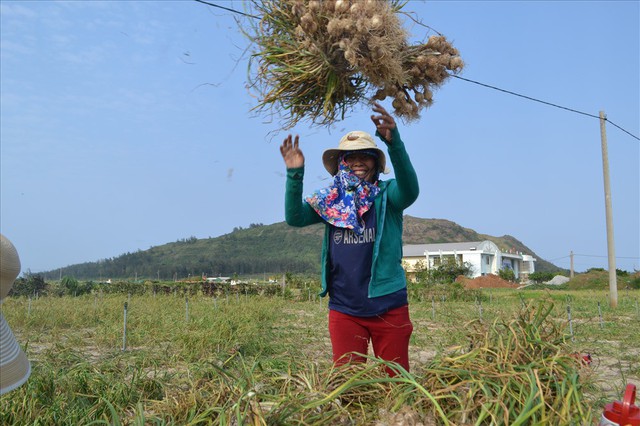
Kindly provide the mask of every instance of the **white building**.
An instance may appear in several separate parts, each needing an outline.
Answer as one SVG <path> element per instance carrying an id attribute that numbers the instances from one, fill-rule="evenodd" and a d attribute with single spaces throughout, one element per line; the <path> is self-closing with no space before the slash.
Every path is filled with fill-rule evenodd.
<path id="1" fill-rule="evenodd" d="M 522 276 L 524 278 L 535 271 L 534 263 L 536 259 L 531 256 L 518 252 L 502 252 L 495 243 L 487 240 L 478 242 L 469 242 L 403 245 L 403 265 L 408 273 L 414 272 L 418 268 L 431 268 L 436 267 L 448 259 L 454 259 L 459 263 L 468 263 L 471 267 L 471 277 L 476 277 L 491 274 L 497 275 L 499 270 L 507 268 L 513 270 L 517 279 Z"/>

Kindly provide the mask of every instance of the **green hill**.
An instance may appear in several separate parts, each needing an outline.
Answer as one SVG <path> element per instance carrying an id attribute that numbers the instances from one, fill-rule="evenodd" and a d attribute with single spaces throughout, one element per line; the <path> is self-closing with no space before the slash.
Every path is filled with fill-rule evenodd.
<path id="1" fill-rule="evenodd" d="M 503 251 L 513 250 L 532 255 L 537 259 L 535 267 L 536 271 L 545 272 L 558 272 L 562 270 L 553 264 L 542 259 L 538 256 L 529 248 L 513 236 L 507 235 L 496 237 L 485 234 L 480 234 L 471 229 L 463 227 L 453 222 L 442 219 L 422 219 L 406 215 L 404 219 L 403 243 L 408 244 L 424 244 L 450 242 L 459 242 L 480 241 L 489 240 L 493 242 Z"/>
<path id="2" fill-rule="evenodd" d="M 603 269 L 597 268 L 592 268 L 584 273 L 578 274 L 566 284 L 566 288 L 570 290 L 598 290 L 609 291 L 609 272 Z M 640 272 L 630 273 L 618 270 L 616 275 L 617 290 L 640 289 Z"/>
<path id="3" fill-rule="evenodd" d="M 319 224 L 303 228 L 293 228 L 282 222 L 269 225 L 253 224 L 246 228 L 236 228 L 230 233 L 215 238 L 199 239 L 193 237 L 108 259 L 73 265 L 42 273 L 46 277 L 56 279 L 60 274 L 86 280 L 147 278 L 169 280 L 201 275 L 216 276 L 280 274 L 284 272 L 316 274 L 320 271 L 319 262 L 324 226 Z M 450 221 L 439 219 L 423 219 L 405 215 L 404 226 L 404 244 L 415 244 L 491 240 L 504 250 L 514 249 L 537 257 L 536 269 L 540 271 L 561 271 L 558 267 L 541 259 L 521 242 L 509 235 L 498 237 L 481 234 Z"/>

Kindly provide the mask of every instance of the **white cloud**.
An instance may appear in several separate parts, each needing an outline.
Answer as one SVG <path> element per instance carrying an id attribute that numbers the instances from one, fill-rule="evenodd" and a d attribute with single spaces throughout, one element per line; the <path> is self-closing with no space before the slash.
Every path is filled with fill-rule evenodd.
<path id="1" fill-rule="evenodd" d="M 60 52 L 59 57 L 65 62 L 86 67 L 91 67 L 91 66 L 105 61 L 105 57 L 109 55 L 102 46 L 94 46 L 86 49 L 74 51 L 69 50 Z"/>
<path id="2" fill-rule="evenodd" d="M 0 49 L 2 53 L 2 57 L 5 58 L 7 57 L 4 55 L 11 55 L 16 54 L 20 55 L 25 54 L 29 54 L 33 52 L 33 49 L 29 46 L 22 43 L 13 41 L 13 40 L 2 38 L 0 41 Z"/>
<path id="3" fill-rule="evenodd" d="M 0 13 L 4 19 L 27 18 L 32 18 L 36 17 L 36 13 L 31 9 L 24 6 L 20 3 L 16 2 L 9 2 L 5 1 L 0 3 Z"/>

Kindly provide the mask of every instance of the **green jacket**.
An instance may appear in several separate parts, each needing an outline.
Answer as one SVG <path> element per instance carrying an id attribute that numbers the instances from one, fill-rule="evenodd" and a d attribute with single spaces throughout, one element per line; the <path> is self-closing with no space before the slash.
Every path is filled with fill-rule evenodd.
<path id="1" fill-rule="evenodd" d="M 402 245 L 403 211 L 417 199 L 419 192 L 417 176 L 396 127 L 392 134 L 392 143 L 386 145 L 395 174 L 395 179 L 377 182 L 381 190 L 374 202 L 377 221 L 376 239 L 374 243 L 372 267 L 368 293 L 370 298 L 377 297 L 392 293 L 406 287 L 405 271 L 402 267 Z M 285 221 L 291 226 L 302 227 L 323 221 L 310 205 L 303 200 L 303 185 L 304 167 L 287 169 L 285 200 Z M 322 253 L 322 290 L 319 294 L 324 297 L 328 290 L 327 280 L 329 268 L 329 224 L 325 230 Z M 385 140 L 376 132 L 377 136 L 386 144 Z"/>

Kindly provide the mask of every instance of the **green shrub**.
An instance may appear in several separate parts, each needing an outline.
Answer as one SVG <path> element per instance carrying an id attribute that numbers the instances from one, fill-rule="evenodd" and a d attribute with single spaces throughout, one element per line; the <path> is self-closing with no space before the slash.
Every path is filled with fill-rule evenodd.
<path id="1" fill-rule="evenodd" d="M 39 274 L 33 274 L 29 272 L 26 272 L 23 277 L 16 279 L 8 295 L 16 297 L 19 296 L 29 297 L 29 296 L 33 297 L 46 294 L 48 292 L 49 284 L 45 282 L 43 276 Z"/>
<path id="2" fill-rule="evenodd" d="M 540 284 L 552 280 L 555 275 L 553 272 L 534 272 L 530 274 L 529 275 L 529 279 L 533 282 L 537 284 Z"/>
<path id="3" fill-rule="evenodd" d="M 445 258 L 441 264 L 435 267 L 429 268 L 423 263 L 416 265 L 416 272 L 415 274 L 417 283 L 436 284 L 449 284 L 454 282 L 458 276 L 469 276 L 472 268 L 469 262 L 460 263 L 451 258 Z"/>
<path id="4" fill-rule="evenodd" d="M 515 282 L 516 280 L 515 273 L 512 269 L 508 268 L 503 268 L 498 271 L 498 273 L 499 277 L 503 279 L 511 282 Z"/>
<path id="5" fill-rule="evenodd" d="M 635 276 L 629 280 L 629 287 L 633 289 L 640 289 L 640 274 L 635 274 Z"/>

